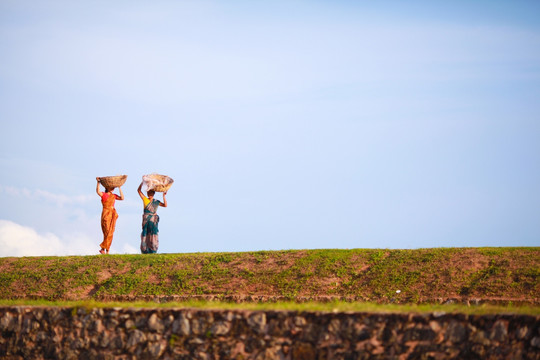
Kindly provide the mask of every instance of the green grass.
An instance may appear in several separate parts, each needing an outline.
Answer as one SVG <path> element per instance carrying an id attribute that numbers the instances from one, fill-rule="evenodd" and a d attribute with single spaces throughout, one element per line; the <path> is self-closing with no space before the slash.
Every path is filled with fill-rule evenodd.
<path id="1" fill-rule="evenodd" d="M 188 309 L 219 309 L 256 311 L 254 310 L 271 311 L 322 312 L 358 312 L 381 313 L 416 313 L 420 314 L 437 313 L 455 313 L 475 315 L 498 314 L 524 314 L 536 316 L 540 316 L 540 308 L 531 306 L 515 306 L 509 305 L 505 306 L 487 305 L 469 306 L 457 304 L 445 305 L 416 305 L 378 304 L 366 302 L 346 302 L 338 301 L 322 303 L 318 302 L 308 302 L 304 303 L 290 302 L 260 303 L 243 303 L 195 301 L 160 303 L 139 301 L 133 302 L 107 302 L 85 301 L 58 301 L 36 300 L 0 300 L 0 306 L 23 306 L 46 307 L 93 308 L 165 308 Z"/>
<path id="2" fill-rule="evenodd" d="M 370 302 L 419 304 L 452 297 L 521 299 L 527 302 L 537 302 L 540 291 L 540 247 L 526 248 L 442 248 L 409 250 L 363 249 L 342 250 L 333 249 L 242 252 L 238 253 L 201 253 L 179 254 L 44 257 L 0 258 L 0 299 L 14 299 L 20 297 L 54 300 L 78 299 L 86 300 L 117 296 L 220 295 L 263 295 L 288 298 L 321 296 L 354 297 Z"/>

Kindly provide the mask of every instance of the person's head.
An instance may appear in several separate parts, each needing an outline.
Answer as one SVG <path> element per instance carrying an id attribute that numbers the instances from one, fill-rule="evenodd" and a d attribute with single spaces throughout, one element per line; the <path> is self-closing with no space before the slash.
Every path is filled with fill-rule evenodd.
<path id="1" fill-rule="evenodd" d="M 107 187 L 109 188 L 105 188 L 106 192 L 111 192 L 116 188 L 112 187 Z"/>
<path id="2" fill-rule="evenodd" d="M 155 195 L 155 191 L 153 190 L 148 190 L 147 192 L 147 196 L 149 197 L 153 197 Z"/>

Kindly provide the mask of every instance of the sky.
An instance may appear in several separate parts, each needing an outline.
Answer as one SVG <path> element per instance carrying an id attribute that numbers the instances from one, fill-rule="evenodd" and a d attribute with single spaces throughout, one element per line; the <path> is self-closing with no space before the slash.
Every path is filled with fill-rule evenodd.
<path id="1" fill-rule="evenodd" d="M 136 191 L 144 174 L 160 173 L 176 180 L 167 195 L 168 208 L 160 208 L 160 253 L 315 249 L 540 246 L 540 1 L 485 1 L 320 1 L 56 1 L 0 0 L 0 115 L 2 140 L 0 146 L 0 256 L 97 255 L 102 238 L 100 223 L 101 203 L 96 190 L 96 176 L 129 175 L 122 189 L 126 200 L 115 203 L 119 216 L 111 249 L 114 254 L 139 253 L 143 204 Z"/>

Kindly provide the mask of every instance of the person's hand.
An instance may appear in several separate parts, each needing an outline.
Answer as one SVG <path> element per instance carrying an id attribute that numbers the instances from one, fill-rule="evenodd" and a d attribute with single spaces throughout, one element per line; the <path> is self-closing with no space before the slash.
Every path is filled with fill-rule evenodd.
<path id="1" fill-rule="evenodd" d="M 96 179 L 99 183 L 100 180 L 100 177 L 96 177 Z"/>

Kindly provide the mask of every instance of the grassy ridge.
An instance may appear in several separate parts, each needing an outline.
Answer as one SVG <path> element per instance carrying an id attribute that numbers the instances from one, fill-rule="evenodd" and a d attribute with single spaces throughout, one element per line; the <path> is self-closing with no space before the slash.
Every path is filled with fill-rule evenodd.
<path id="1" fill-rule="evenodd" d="M 48 257 L 0 258 L 0 299 L 37 298 L 52 300 L 87 300 L 120 295 L 139 296 L 196 295 L 252 295 L 279 296 L 292 299 L 302 296 L 350 296 L 373 302 L 386 302 L 417 303 L 434 301 L 439 298 L 507 299 L 537 304 L 540 291 L 540 247 L 530 248 L 446 248 L 407 250 L 384 250 L 380 249 L 267 251 L 232 253 L 213 253 Z"/>
<path id="2" fill-rule="evenodd" d="M 81 301 L 18 300 L 0 300 L 0 307 L 22 306 L 83 308 L 87 309 L 116 307 L 123 308 L 183 308 L 216 310 L 281 311 L 337 312 L 415 313 L 419 314 L 426 313 L 455 313 L 476 315 L 497 314 L 522 314 L 540 316 L 540 306 L 518 306 L 510 304 L 502 305 L 483 304 L 478 306 L 469 306 L 461 304 L 378 304 L 367 302 L 346 302 L 342 301 L 320 302 L 304 302 L 300 303 L 292 301 L 274 302 L 270 303 L 260 302 L 241 303 L 214 301 L 206 301 L 194 300 L 179 302 L 171 302 L 161 303 L 140 301 L 132 302 L 99 302 L 91 300 Z"/>

